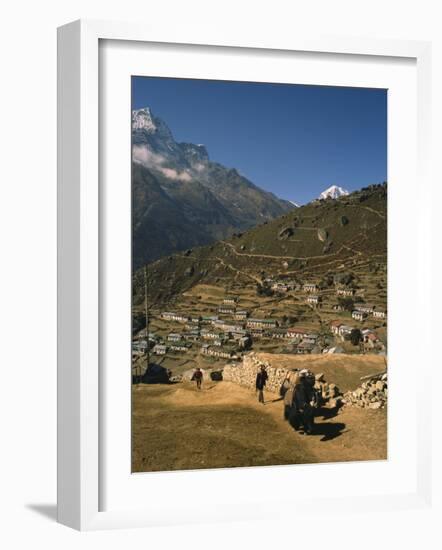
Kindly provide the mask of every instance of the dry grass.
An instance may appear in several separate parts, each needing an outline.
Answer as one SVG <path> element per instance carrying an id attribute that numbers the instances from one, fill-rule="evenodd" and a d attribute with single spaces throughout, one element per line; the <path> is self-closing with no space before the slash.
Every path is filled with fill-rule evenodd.
<path id="1" fill-rule="evenodd" d="M 332 411 L 324 409 L 317 419 L 315 435 L 308 437 L 294 431 L 282 418 L 282 402 L 277 396 L 266 394 L 266 405 L 259 404 L 253 392 L 228 382 L 205 384 L 202 391 L 198 391 L 190 384 L 143 386 L 133 389 L 133 443 L 132 466 L 135 472 L 257 466 L 382 459 L 386 459 L 386 412 L 351 409 L 343 409 L 337 415 Z"/>

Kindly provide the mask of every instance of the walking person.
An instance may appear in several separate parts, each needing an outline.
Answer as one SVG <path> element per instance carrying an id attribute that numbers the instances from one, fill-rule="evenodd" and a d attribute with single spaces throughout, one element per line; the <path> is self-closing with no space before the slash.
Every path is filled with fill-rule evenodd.
<path id="1" fill-rule="evenodd" d="M 201 370 L 201 368 L 197 367 L 192 376 L 191 380 L 196 382 L 196 386 L 198 390 L 201 390 L 202 387 L 203 373 Z"/>
<path id="2" fill-rule="evenodd" d="M 303 401 L 302 420 L 304 428 L 304 433 L 307 435 L 312 435 L 314 430 L 314 410 L 317 405 L 317 394 L 314 388 L 315 379 L 312 373 L 300 371 L 303 396 L 302 397 Z"/>
<path id="3" fill-rule="evenodd" d="M 293 413 L 293 409 L 294 403 L 293 404 L 295 387 L 299 382 L 299 377 L 297 372 L 288 374 L 283 384 L 283 392 L 284 410 L 284 420 L 288 420 L 292 417 Z"/>
<path id="4" fill-rule="evenodd" d="M 265 366 L 263 364 L 257 374 L 256 381 L 256 389 L 258 393 L 258 401 L 263 404 L 264 404 L 264 390 L 268 377 Z"/>
<path id="5" fill-rule="evenodd" d="M 289 420 L 290 423 L 296 431 L 300 430 L 303 425 L 305 431 L 305 410 L 306 402 L 305 389 L 302 380 L 301 376 L 298 376 L 293 389 L 292 406 L 290 411 Z"/>

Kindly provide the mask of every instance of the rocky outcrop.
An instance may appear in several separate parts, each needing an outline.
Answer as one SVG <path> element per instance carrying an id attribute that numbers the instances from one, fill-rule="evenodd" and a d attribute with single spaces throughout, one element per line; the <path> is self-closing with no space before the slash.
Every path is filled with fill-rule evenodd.
<path id="1" fill-rule="evenodd" d="M 354 406 L 362 408 L 377 409 L 383 408 L 387 405 L 388 391 L 388 378 L 387 373 L 381 373 L 379 374 L 368 377 L 356 390 L 347 392 L 344 395 L 344 404 L 350 406 Z"/>

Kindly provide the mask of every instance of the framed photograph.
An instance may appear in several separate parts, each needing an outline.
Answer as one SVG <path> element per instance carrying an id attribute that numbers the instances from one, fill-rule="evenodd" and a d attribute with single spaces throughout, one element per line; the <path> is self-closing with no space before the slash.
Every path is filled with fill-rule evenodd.
<path id="1" fill-rule="evenodd" d="M 428 395 L 414 379 L 429 376 L 431 285 L 429 211 L 432 190 L 428 176 L 429 66 L 430 46 L 426 43 L 336 38 L 281 37 L 271 42 L 224 35 L 208 40 L 204 37 L 172 36 L 135 25 L 80 21 L 59 28 L 58 91 L 59 224 L 58 521 L 80 530 L 283 517 L 293 512 L 322 514 L 335 502 L 342 511 L 425 506 L 430 497 Z M 418 335 L 411 327 L 410 319 L 419 319 Z"/>

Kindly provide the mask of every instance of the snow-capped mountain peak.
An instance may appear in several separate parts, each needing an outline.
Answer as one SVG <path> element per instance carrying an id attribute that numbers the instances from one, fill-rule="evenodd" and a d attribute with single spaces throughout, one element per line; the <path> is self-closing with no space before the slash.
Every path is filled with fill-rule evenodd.
<path id="1" fill-rule="evenodd" d="M 325 199 L 329 198 L 336 199 L 340 197 L 340 196 L 344 196 L 349 194 L 349 191 L 341 187 L 336 185 L 332 185 L 321 193 L 318 198 L 321 199 Z"/>
<path id="2" fill-rule="evenodd" d="M 148 107 L 132 111 L 132 130 L 141 130 L 143 129 L 149 132 L 153 132 L 156 130 L 156 126 L 154 122 L 152 114 Z"/>

